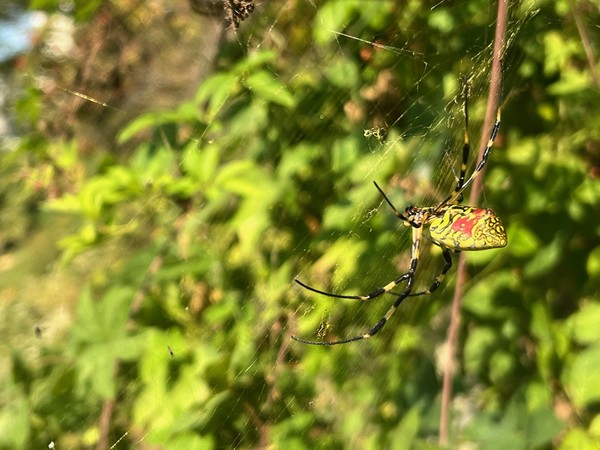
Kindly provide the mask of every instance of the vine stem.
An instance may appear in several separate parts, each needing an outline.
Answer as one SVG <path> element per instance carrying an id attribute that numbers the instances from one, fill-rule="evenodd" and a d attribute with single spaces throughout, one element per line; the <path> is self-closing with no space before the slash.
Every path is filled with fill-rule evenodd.
<path id="1" fill-rule="evenodd" d="M 447 341 L 447 360 L 444 367 L 441 406 L 439 442 L 440 446 L 448 446 L 448 441 L 450 406 L 452 395 L 452 376 L 454 371 L 456 350 L 458 339 L 458 332 L 460 325 L 460 306 L 464 291 L 464 287 L 467 277 L 465 254 L 461 252 L 457 266 L 457 279 L 451 307 L 451 315 Z M 496 113 L 497 108 L 499 107 L 502 64 L 507 24 L 509 0 L 499 0 L 497 14 L 490 84 L 485 117 L 479 149 L 478 160 L 481 160 Z M 484 172 L 473 183 L 469 201 L 471 205 L 477 204 L 480 194 L 484 177 Z"/>

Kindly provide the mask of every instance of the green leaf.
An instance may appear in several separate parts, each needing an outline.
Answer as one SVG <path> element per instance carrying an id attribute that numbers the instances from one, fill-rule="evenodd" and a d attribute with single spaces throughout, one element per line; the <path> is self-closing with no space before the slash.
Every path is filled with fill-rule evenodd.
<path id="1" fill-rule="evenodd" d="M 11 390 L 5 388 L 9 387 L 5 385 L 3 391 L 3 406 L 0 410 L 0 445 L 4 448 L 25 448 L 31 431 L 29 424 L 29 418 L 31 413 L 30 406 L 26 398 L 17 393 L 16 386 L 12 386 Z M 9 398 L 9 391 L 13 398 Z"/>
<path id="2" fill-rule="evenodd" d="M 127 142 L 128 140 L 132 138 L 139 133 L 147 129 L 158 125 L 163 122 L 159 119 L 161 114 L 155 113 L 148 113 L 138 117 L 128 125 L 122 129 L 118 136 L 118 142 L 121 143 Z"/>
<path id="3" fill-rule="evenodd" d="M 597 439 L 589 435 L 585 430 L 580 427 L 576 427 L 567 431 L 558 447 L 558 450 L 598 450 L 599 447 Z"/>
<path id="4" fill-rule="evenodd" d="M 218 145 L 208 145 L 199 149 L 196 143 L 191 143 L 185 148 L 182 160 L 182 166 L 185 171 L 199 180 L 202 186 L 207 187 L 213 180 L 216 175 L 217 170 L 220 159 L 220 151 Z"/>
<path id="5" fill-rule="evenodd" d="M 330 0 L 319 8 L 318 12 L 314 20 L 312 29 L 315 42 L 319 45 L 324 45 L 340 38 L 335 32 L 341 32 L 345 27 L 351 18 L 361 7 L 361 1 L 357 0 Z"/>
<path id="6" fill-rule="evenodd" d="M 599 442 L 600 442 L 600 413 L 598 413 L 591 421 L 589 428 L 589 434 Z"/>
<path id="7" fill-rule="evenodd" d="M 466 341 L 464 349 L 465 371 L 470 374 L 478 374 L 485 370 L 494 351 L 498 348 L 499 342 L 498 335 L 495 330 L 487 327 L 478 327 L 471 330 Z"/>
<path id="8" fill-rule="evenodd" d="M 172 151 L 165 147 L 155 147 L 148 145 L 142 145 L 134 155 L 132 162 L 129 166 L 131 170 L 131 187 L 132 193 L 139 192 L 141 193 L 146 185 L 150 182 L 154 185 L 168 184 L 173 178 L 170 172 L 175 172 L 179 162 Z"/>
<path id="9" fill-rule="evenodd" d="M 502 299 L 498 299 L 494 294 L 505 289 L 513 290 L 512 289 L 516 282 L 513 274 L 508 271 L 501 271 L 488 276 L 482 281 L 477 283 L 469 289 L 463 298 L 462 305 L 464 309 L 477 316 L 483 318 L 493 318 L 510 317 L 511 313 L 510 308 L 502 308 Z"/>
<path id="10" fill-rule="evenodd" d="M 534 139 L 521 139 L 517 145 L 511 145 L 507 150 L 506 154 L 511 163 L 517 166 L 524 166 L 529 167 L 536 162 L 539 156 L 539 148 L 540 144 Z"/>
<path id="11" fill-rule="evenodd" d="M 392 439 L 391 440 L 392 444 L 390 448 L 396 450 L 408 450 L 414 448 L 414 440 L 418 434 L 420 426 L 422 409 L 419 405 L 416 405 L 411 408 L 402 418 L 395 430 L 391 431 L 391 435 L 397 437 Z"/>
<path id="12" fill-rule="evenodd" d="M 85 342 L 102 342 L 123 336 L 125 332 L 124 325 L 127 319 L 130 305 L 133 300 L 134 293 L 132 289 L 116 286 L 111 289 L 98 301 L 93 300 L 89 289 L 85 289 L 78 303 L 77 317 L 77 321 L 73 331 L 74 335 L 78 341 Z"/>
<path id="13" fill-rule="evenodd" d="M 205 436 L 200 436 L 194 432 L 188 432 L 190 433 L 180 434 L 174 437 L 170 437 L 164 442 L 159 442 L 155 441 L 152 443 L 163 447 L 167 450 L 178 450 L 182 449 L 197 450 L 210 450 L 215 448 L 214 437 L 209 435 Z"/>
<path id="14" fill-rule="evenodd" d="M 343 88 L 349 89 L 357 84 L 359 80 L 359 74 L 357 65 L 354 61 L 343 58 L 335 58 L 326 68 L 326 75 L 333 85 Z"/>
<path id="15" fill-rule="evenodd" d="M 254 163 L 248 160 L 234 161 L 224 166 L 216 177 L 215 184 L 225 190 L 246 197 L 260 198 L 267 202 L 270 196 L 276 195 L 276 191 L 271 179 L 262 171 L 257 168 Z"/>
<path id="16" fill-rule="evenodd" d="M 537 277 L 550 272 L 561 260 L 564 240 L 559 232 L 552 241 L 547 245 L 537 250 L 534 257 L 525 265 L 524 270 L 525 276 L 530 278 Z"/>
<path id="17" fill-rule="evenodd" d="M 455 29 L 455 24 L 453 18 L 453 16 L 447 8 L 440 7 L 442 8 L 435 8 L 429 16 L 428 20 L 429 26 L 433 29 L 441 30 L 440 31 L 445 34 L 449 33 L 451 30 Z"/>
<path id="18" fill-rule="evenodd" d="M 176 110 L 172 111 L 150 112 L 139 116 L 121 130 L 117 137 L 117 141 L 122 144 L 133 138 L 140 133 L 168 124 L 173 123 L 192 122 L 198 119 L 198 112 L 191 103 L 185 103 Z"/>
<path id="19" fill-rule="evenodd" d="M 320 146 L 307 143 L 301 143 L 282 154 L 282 159 L 278 170 L 278 174 L 281 179 L 287 179 L 293 176 L 299 176 L 304 177 L 311 173 L 314 167 L 313 167 L 312 163 L 314 159 L 318 158 L 321 150 Z"/>
<path id="20" fill-rule="evenodd" d="M 526 257 L 532 255 L 538 250 L 540 243 L 536 235 L 530 229 L 516 221 L 512 221 L 508 228 L 507 233 L 508 241 L 507 248 L 511 253 L 517 257 Z"/>
<path id="21" fill-rule="evenodd" d="M 277 61 L 278 55 L 275 51 L 269 50 L 261 50 L 257 51 L 250 52 L 247 56 L 234 66 L 232 72 L 238 75 L 241 75 L 248 72 L 251 72 L 267 64 Z"/>
<path id="22" fill-rule="evenodd" d="M 568 369 L 564 380 L 565 386 L 570 394 L 576 406 L 582 408 L 589 404 L 600 401 L 600 383 L 597 381 L 600 380 L 600 344 L 596 344 L 580 352 L 575 358 L 569 371 Z"/>
<path id="23" fill-rule="evenodd" d="M 571 330 L 570 333 L 575 341 L 580 344 L 587 344 L 600 343 L 600 304 L 596 303 L 586 303 L 581 309 L 571 316 L 566 324 L 567 328 Z"/>
<path id="24" fill-rule="evenodd" d="M 334 142 L 332 148 L 332 168 L 336 171 L 342 171 L 351 168 L 353 164 L 355 164 L 359 155 L 359 144 L 356 138 L 352 137 L 346 137 L 348 138 L 339 139 Z"/>
<path id="25" fill-rule="evenodd" d="M 288 89 L 270 73 L 263 71 L 259 71 L 249 76 L 243 80 L 244 85 L 256 96 L 268 102 L 278 104 L 287 108 L 291 108 L 295 103 L 295 99 Z"/>
<path id="26" fill-rule="evenodd" d="M 487 414 L 479 414 L 468 427 L 468 434 L 483 448 L 492 450 L 497 449 L 527 450 L 534 448 L 541 448 L 549 444 L 554 436 L 562 429 L 562 425 L 556 418 L 551 408 L 547 405 L 531 410 L 527 409 L 522 395 L 516 394 L 510 401 L 507 407 L 503 409 L 500 420 Z"/>
<path id="27" fill-rule="evenodd" d="M 81 212 L 81 204 L 80 200 L 78 196 L 74 194 L 65 193 L 64 195 L 58 198 L 49 200 L 43 204 L 44 210 L 51 211 L 74 214 Z"/>
<path id="28" fill-rule="evenodd" d="M 89 288 L 84 291 L 78 303 L 77 318 L 76 324 L 73 329 L 71 352 L 77 363 L 79 379 L 79 389 L 83 392 L 90 390 L 101 398 L 114 398 L 116 394 L 116 384 L 114 368 L 116 360 L 132 360 L 140 355 L 145 345 L 145 341 L 139 336 L 128 336 L 125 326 L 134 292 L 130 289 L 121 287 L 115 287 L 109 290 L 99 301 L 93 301 Z"/>
<path id="29" fill-rule="evenodd" d="M 216 74 L 206 79 L 201 86 L 198 91 L 195 98 L 196 102 L 204 111 L 204 115 L 203 120 L 209 123 L 213 121 L 224 106 L 227 100 L 236 93 L 239 85 L 238 80 L 238 76 L 233 73 L 228 72 Z"/>
<path id="30" fill-rule="evenodd" d="M 592 82 L 591 77 L 587 71 L 578 71 L 571 70 L 567 71 L 563 71 L 563 79 L 553 84 L 548 87 L 548 93 L 553 95 L 562 96 L 576 93 L 590 89 Z"/>
<path id="31" fill-rule="evenodd" d="M 600 274 L 600 246 L 596 246 L 589 254 L 586 266 L 587 272 L 590 278 L 598 277 Z"/>

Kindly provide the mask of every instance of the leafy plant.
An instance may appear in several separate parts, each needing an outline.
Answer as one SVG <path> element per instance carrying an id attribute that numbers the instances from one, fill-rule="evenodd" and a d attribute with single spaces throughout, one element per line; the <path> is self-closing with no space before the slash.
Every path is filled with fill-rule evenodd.
<path id="1" fill-rule="evenodd" d="M 451 187 L 463 131 L 460 103 L 456 101 L 460 72 L 472 75 L 472 126 L 482 118 L 489 65 L 489 4 L 472 0 L 459 7 L 442 2 L 429 10 L 418 3 L 333 1 L 288 3 L 283 13 L 276 4 L 261 4 L 231 42 L 222 41 L 213 71 L 200 83 L 195 96 L 172 107 L 140 114 L 119 130 L 110 149 L 84 147 L 85 135 L 57 136 L 39 126 L 45 114 L 42 91 L 24 85 L 16 113 L 26 134 L 15 153 L 4 154 L 0 197 L 4 211 L 2 248 L 22 263 L 2 281 L 4 317 L 15 317 L 14 325 L 30 322 L 37 311 L 20 311 L 34 295 L 27 288 L 33 260 L 20 256 L 29 243 L 23 230 L 51 230 L 59 235 L 61 271 L 75 277 L 78 296 L 63 332 L 50 339 L 1 327 L 8 367 L 3 372 L 5 407 L 0 415 L 0 447 L 41 447 L 55 441 L 57 448 L 144 444 L 168 448 L 279 447 L 298 448 L 433 448 L 439 432 L 440 391 L 450 287 L 425 300 L 411 300 L 380 335 L 364 343 L 332 349 L 306 347 L 290 341 L 290 334 L 324 337 L 353 335 L 375 323 L 389 306 L 389 298 L 371 302 L 331 301 L 294 288 L 294 276 L 340 292 L 364 293 L 405 270 L 410 240 L 373 187 L 373 179 L 383 186 L 396 206 L 433 203 Z M 455 376 L 451 446 L 475 445 L 479 448 L 594 448 L 600 438 L 598 300 L 600 253 L 598 158 L 598 90 L 586 54 L 586 44 L 571 17 L 586 7 L 588 26 L 599 13 L 587 4 L 542 2 L 513 9 L 506 62 L 505 101 L 502 129 L 485 177 L 484 205 L 494 208 L 508 227 L 508 248 L 469 256 L 471 278 L 464 298 L 459 361 Z M 423 257 L 418 283 L 428 284 L 439 269 L 439 253 Z M 364 131 L 381 128 L 387 133 L 380 142 Z M 24 296 L 10 294 L 18 283 Z"/>

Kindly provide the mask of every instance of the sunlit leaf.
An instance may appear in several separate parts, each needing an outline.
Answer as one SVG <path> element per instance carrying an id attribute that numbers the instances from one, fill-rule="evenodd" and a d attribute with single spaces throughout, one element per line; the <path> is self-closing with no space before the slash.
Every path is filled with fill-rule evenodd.
<path id="1" fill-rule="evenodd" d="M 230 73 L 218 73 L 205 80 L 197 92 L 195 100 L 205 113 L 204 121 L 208 122 L 212 122 L 225 105 L 227 100 L 237 92 L 239 82 L 237 75 Z"/>
<path id="2" fill-rule="evenodd" d="M 320 8 L 314 20 L 313 29 L 313 36 L 316 42 L 321 45 L 331 42 L 338 38 L 335 32 L 341 32 L 354 13 L 360 8 L 361 2 L 357 0 L 334 0 L 326 3 Z"/>
<path id="3" fill-rule="evenodd" d="M 575 341 L 581 344 L 591 344 L 600 342 L 600 319 L 600 304 L 596 303 L 590 302 L 570 317 L 566 325 L 572 334 Z"/>
<path id="4" fill-rule="evenodd" d="M 350 88 L 356 84 L 358 76 L 358 69 L 356 65 L 347 59 L 341 58 L 335 60 L 327 66 L 326 75 L 333 84 L 341 87 Z"/>
<path id="5" fill-rule="evenodd" d="M 271 74 L 265 71 L 259 71 L 243 79 L 245 85 L 253 94 L 266 101 L 279 104 L 287 108 L 291 108 L 295 102 L 293 96 L 285 86 Z"/>
<path id="6" fill-rule="evenodd" d="M 525 257 L 530 255 L 538 250 L 540 244 L 536 234 L 524 225 L 514 221 L 509 226 L 507 231 L 508 243 L 507 250 L 517 257 Z"/>
<path id="7" fill-rule="evenodd" d="M 600 385 L 597 381 L 600 377 L 600 345 L 596 344 L 583 351 L 576 355 L 572 365 L 565 376 L 565 384 L 575 404 L 579 407 L 585 407 L 585 405 L 591 404 L 600 400 Z"/>

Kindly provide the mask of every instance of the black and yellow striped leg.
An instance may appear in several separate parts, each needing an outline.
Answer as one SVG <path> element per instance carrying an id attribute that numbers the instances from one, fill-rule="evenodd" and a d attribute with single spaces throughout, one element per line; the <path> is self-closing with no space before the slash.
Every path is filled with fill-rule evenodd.
<path id="1" fill-rule="evenodd" d="M 486 164 L 494 144 L 498 132 L 500 128 L 501 120 L 501 107 L 503 95 L 502 92 L 502 73 L 501 71 L 500 84 L 500 97 L 498 101 L 498 107 L 496 115 L 496 119 L 492 128 L 489 139 L 481 159 L 471 175 L 467 180 L 461 183 L 461 179 L 457 182 L 457 186 L 453 192 L 442 202 L 435 208 L 438 210 L 448 204 L 454 204 L 455 202 L 459 202 L 462 197 L 462 192 L 479 176 Z M 467 104 L 465 101 L 465 116 L 468 125 Z M 465 146 L 468 142 L 468 137 L 465 131 Z M 463 162 L 465 159 L 465 150 L 463 147 Z M 461 167 L 461 174 L 462 172 L 462 165 Z"/>
<path id="2" fill-rule="evenodd" d="M 363 301 L 372 299 L 382 295 L 392 290 L 399 284 L 404 281 L 408 278 L 408 274 L 405 274 L 400 277 L 384 286 L 366 295 L 345 295 L 332 293 L 325 291 L 320 290 L 310 286 L 304 283 L 297 279 L 294 279 L 295 282 L 304 288 L 313 292 L 326 296 L 335 298 L 350 299 L 363 300 Z"/>
<path id="3" fill-rule="evenodd" d="M 320 290 L 306 284 L 298 279 L 294 279 L 295 282 L 304 288 L 318 294 L 335 298 L 364 300 L 368 300 L 379 296 L 389 292 L 402 282 L 408 279 L 408 273 L 402 275 L 402 276 L 382 287 L 366 295 L 342 295 Z M 411 221 L 398 211 L 391 202 L 383 191 L 375 181 L 374 184 L 381 194 L 386 202 L 390 207 L 395 215 L 408 225 L 413 226 L 413 230 L 422 226 Z M 392 293 L 390 293 L 397 296 L 400 294 Z M 419 233 L 419 238 L 420 240 L 421 231 Z"/>
<path id="4" fill-rule="evenodd" d="M 452 261 L 451 252 L 447 248 L 443 248 L 442 253 L 445 263 L 440 273 L 435 279 L 431 286 L 427 290 L 410 294 L 411 297 L 416 296 L 421 296 L 430 294 L 434 291 L 440 286 L 444 279 L 446 275 L 452 267 Z"/>
<path id="5" fill-rule="evenodd" d="M 465 123 L 464 136 L 464 141 L 460 171 L 460 173 L 454 193 L 459 193 L 456 199 L 458 203 L 462 202 L 463 197 L 460 193 L 465 180 L 468 161 L 470 150 L 470 141 L 468 129 L 469 125 L 468 102 L 468 93 L 469 87 L 466 75 L 463 79 L 464 114 Z"/>
<path id="6" fill-rule="evenodd" d="M 369 338 L 378 333 L 385 325 L 398 308 L 404 299 L 410 296 L 414 280 L 415 272 L 418 264 L 419 256 L 419 249 L 422 232 L 422 227 L 413 228 L 413 242 L 411 252 L 411 262 L 409 271 L 393 282 L 389 283 L 375 292 L 383 291 L 376 295 L 381 295 L 384 293 L 388 293 L 397 297 L 393 304 L 387 312 L 369 331 L 364 334 L 353 337 L 330 342 L 320 341 L 309 341 L 292 336 L 292 339 L 305 344 L 327 346 L 343 344 Z M 404 289 L 401 293 L 397 293 L 389 292 L 400 282 L 406 279 L 406 285 Z M 353 298 L 364 299 L 360 296 L 347 296 L 349 297 L 340 296 L 343 298 Z M 315 292 L 321 293 L 321 291 L 310 289 Z M 332 295 L 335 297 L 341 297 L 337 295 Z"/>
<path id="7" fill-rule="evenodd" d="M 494 144 L 495 139 L 499 130 L 501 122 L 501 109 L 498 108 L 496 119 L 491 132 L 489 140 L 483 153 L 482 158 L 477 165 L 471 176 L 462 185 L 460 189 L 456 190 L 439 205 L 442 206 L 456 202 L 461 197 L 462 193 L 479 175 L 485 166 Z"/>
<path id="8" fill-rule="evenodd" d="M 488 157 L 491 152 L 494 142 L 500 127 L 501 121 L 501 110 L 499 106 L 497 113 L 496 119 L 491 132 L 490 137 L 485 149 L 481 160 L 478 164 L 474 172 L 468 181 L 469 184 L 478 176 L 487 162 Z M 465 182 L 465 187 L 467 184 Z"/>

